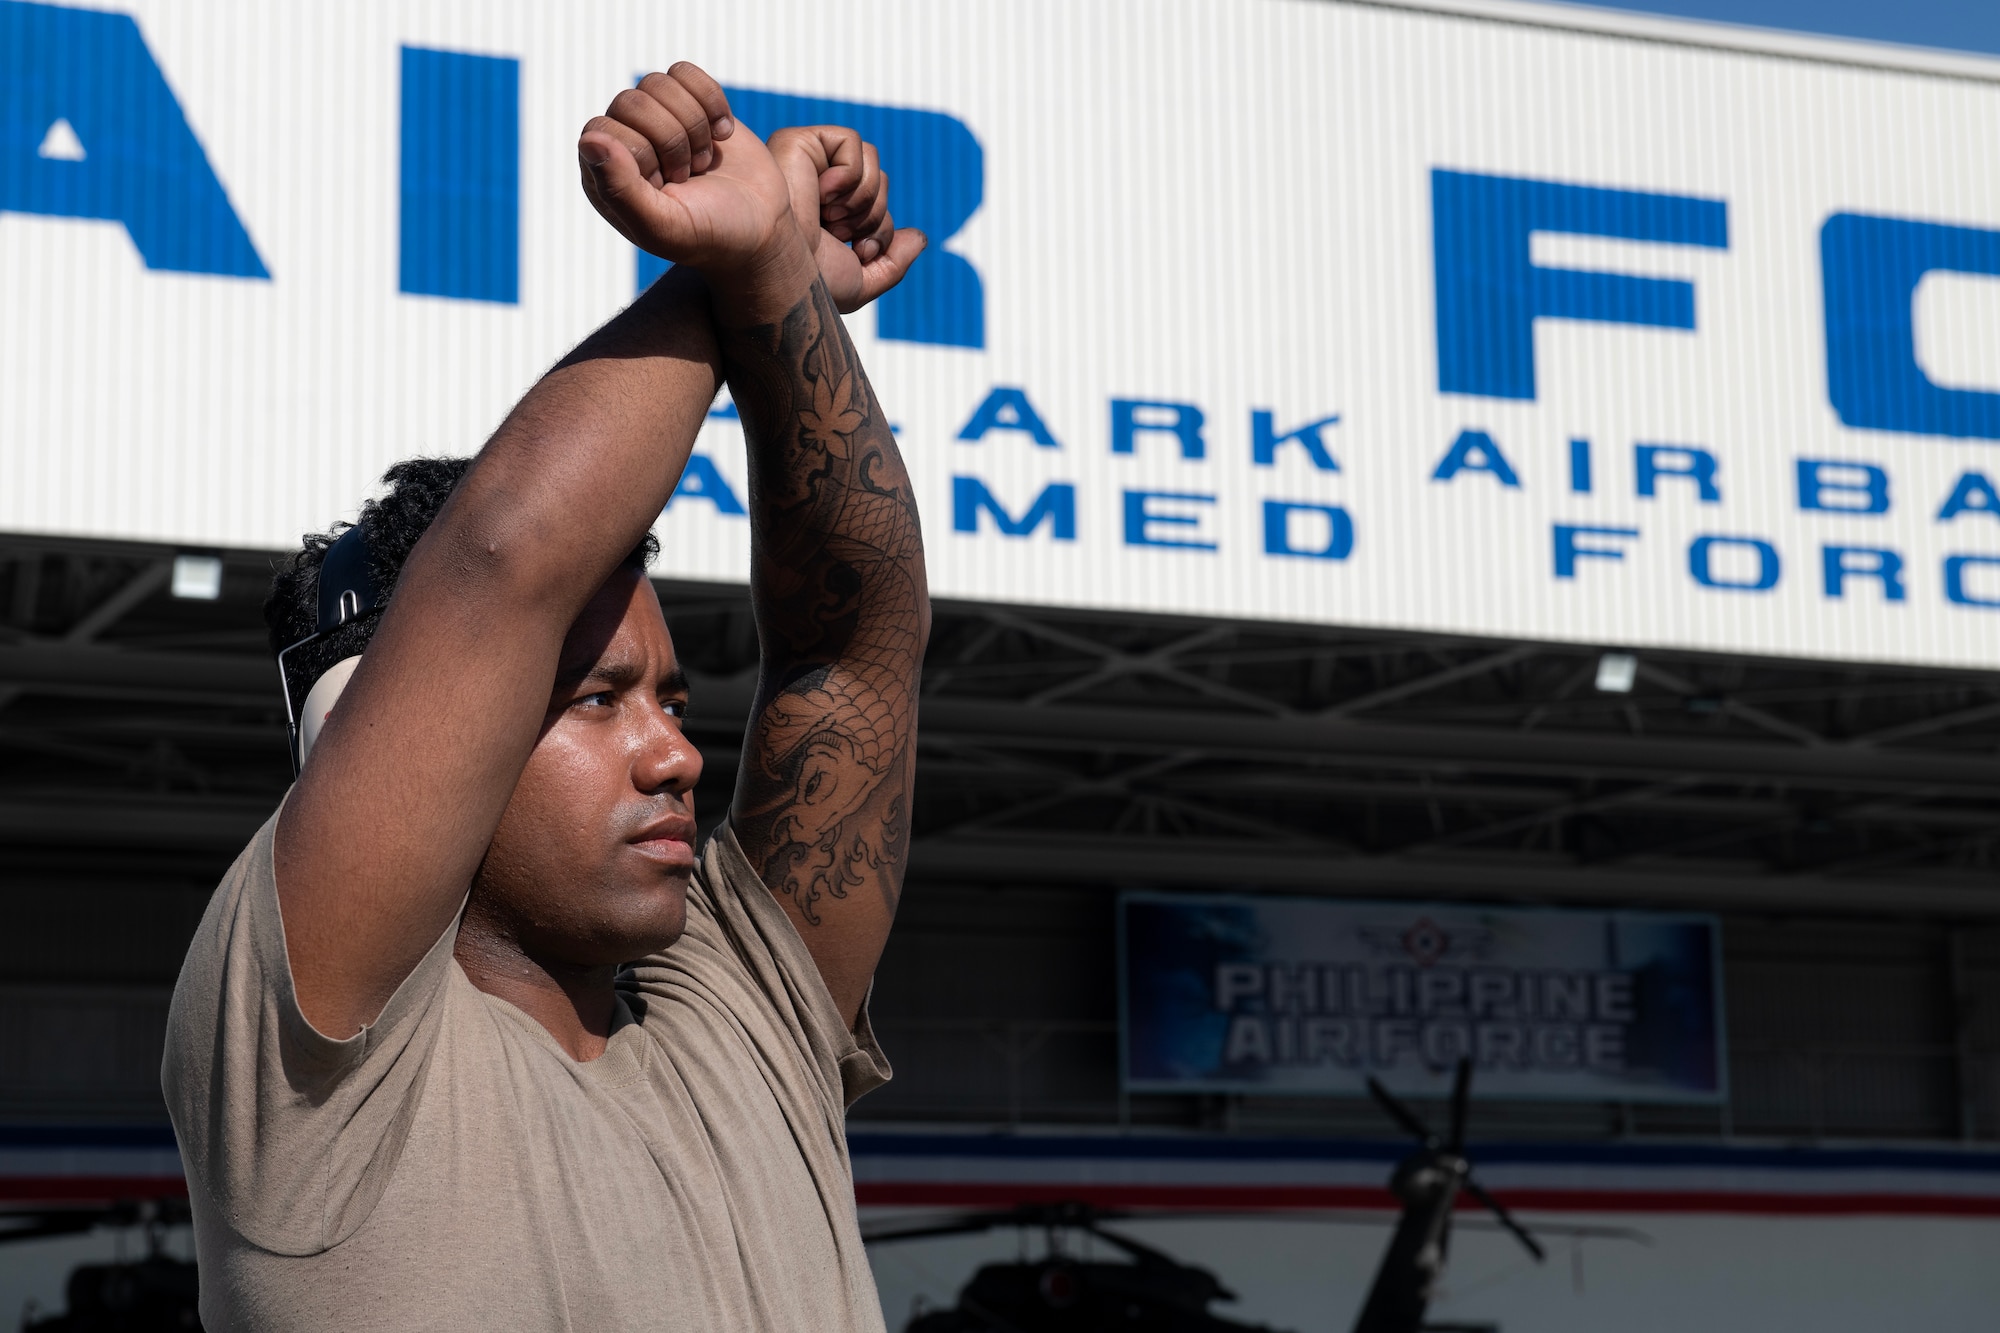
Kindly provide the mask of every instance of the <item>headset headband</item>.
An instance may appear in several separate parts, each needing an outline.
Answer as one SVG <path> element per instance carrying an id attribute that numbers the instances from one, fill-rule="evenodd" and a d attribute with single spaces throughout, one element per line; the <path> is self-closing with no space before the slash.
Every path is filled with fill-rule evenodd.
<path id="1" fill-rule="evenodd" d="M 289 751 L 296 779 L 303 763 L 300 726 L 292 703 L 290 682 L 285 670 L 285 658 L 296 649 L 324 638 L 342 626 L 378 610 L 377 590 L 369 570 L 369 550 L 361 525 L 350 526 L 328 548 L 319 567 L 316 630 L 278 653 L 278 664 L 288 723 Z M 328 698 L 326 706 L 329 711 L 333 701 Z"/>

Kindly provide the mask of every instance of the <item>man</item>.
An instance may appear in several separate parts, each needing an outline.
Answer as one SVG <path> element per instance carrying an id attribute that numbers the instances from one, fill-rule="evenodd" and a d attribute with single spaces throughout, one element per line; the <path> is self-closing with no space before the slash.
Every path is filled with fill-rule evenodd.
<path id="1" fill-rule="evenodd" d="M 205 1326 L 223 1329 L 880 1329 L 880 1313 L 854 1219 L 844 1107 L 888 1076 L 865 1019 L 865 997 L 900 891 L 914 741 L 914 696 L 928 618 L 916 509 L 897 449 L 837 314 L 893 286 L 924 242 L 892 226 L 874 152 L 846 130 L 787 131 L 768 149 L 732 120 L 720 86 L 685 63 L 620 94 L 578 142 L 586 194 L 622 235 L 677 266 L 534 387 L 470 465 L 402 464 L 359 521 L 369 571 L 386 604 L 285 659 L 295 699 L 337 658 L 365 650 L 282 807 L 240 857 L 209 906 L 176 989 L 163 1077 L 194 1201 Z M 762 675 L 730 818 L 697 857 L 691 796 L 702 761 L 680 729 L 688 695 L 642 554 L 725 371 L 746 426 Z M 317 538 L 278 581 L 268 616 L 281 643 L 307 637 L 329 538 Z"/>

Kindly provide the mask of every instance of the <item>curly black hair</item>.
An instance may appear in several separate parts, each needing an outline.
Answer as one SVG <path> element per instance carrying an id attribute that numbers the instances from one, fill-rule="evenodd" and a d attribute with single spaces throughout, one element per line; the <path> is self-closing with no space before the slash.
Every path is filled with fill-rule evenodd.
<path id="1" fill-rule="evenodd" d="M 358 525 L 365 530 L 370 575 L 378 592 L 378 606 L 388 605 L 409 555 L 470 468 L 473 459 L 417 457 L 394 464 L 383 476 L 386 493 L 362 504 Z M 278 563 L 263 609 L 269 643 L 274 654 L 314 633 L 317 625 L 319 572 L 328 549 L 352 524 L 338 523 L 328 532 L 304 534 L 301 549 Z M 363 653 L 381 617 L 371 614 L 345 624 L 324 639 L 304 646 L 286 659 L 287 686 L 293 691 L 295 705 L 326 670 L 345 658 Z M 649 532 L 624 563 L 644 569 L 658 555 L 658 542 Z"/>

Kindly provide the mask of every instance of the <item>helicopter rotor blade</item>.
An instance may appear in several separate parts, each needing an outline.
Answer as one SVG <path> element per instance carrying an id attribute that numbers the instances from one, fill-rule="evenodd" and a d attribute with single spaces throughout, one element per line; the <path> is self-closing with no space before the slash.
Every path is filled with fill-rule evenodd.
<path id="1" fill-rule="evenodd" d="M 1546 1252 L 1539 1242 L 1502 1204 L 1474 1179 L 1468 1176 L 1463 1183 L 1463 1187 L 1492 1213 L 1502 1226 L 1506 1228 L 1530 1253 L 1538 1263 L 1546 1261 Z"/>
<path id="2" fill-rule="evenodd" d="M 1091 1223 L 1080 1228 L 1145 1264 L 1153 1264 L 1176 1268 L 1185 1266 L 1163 1251 L 1095 1223 Z"/>
<path id="3" fill-rule="evenodd" d="M 900 1242 L 930 1238 L 979 1233 L 995 1228 L 999 1223 L 981 1221 L 968 1223 L 944 1224 L 869 1232 L 864 1233 L 862 1238 L 865 1245 Z"/>
<path id="4" fill-rule="evenodd" d="M 1435 1148 L 1439 1146 L 1438 1138 L 1415 1113 L 1386 1089 L 1372 1074 L 1367 1080 L 1367 1088 L 1371 1095 L 1391 1118 L 1428 1148 Z"/>
<path id="5" fill-rule="evenodd" d="M 864 1244 L 872 1244 L 976 1233 L 1010 1225 L 1026 1225 L 1011 1211 L 999 1212 L 987 1211 L 969 1214 L 947 1220 L 904 1226 L 889 1226 L 863 1233 Z"/>
<path id="6" fill-rule="evenodd" d="M 24 1214 L 10 1214 L 0 1221 L 0 1244 L 83 1233 L 91 1230 L 104 1220 L 97 1210 L 72 1212 L 53 1211 Z"/>
<path id="7" fill-rule="evenodd" d="M 981 1211 L 904 1225 L 888 1224 L 879 1229 L 864 1232 L 864 1244 L 885 1243 L 976 1233 L 1007 1227 L 1034 1229 L 1067 1228 L 1096 1231 L 1104 1221 L 1119 1219 L 1127 1215 L 1120 1209 L 1102 1209 L 1076 1201 L 1024 1203 L 1010 1209 Z"/>
<path id="8" fill-rule="evenodd" d="M 1468 1116 L 1470 1083 L 1472 1069 L 1470 1057 L 1461 1056 L 1457 1064 L 1450 1104 L 1450 1126 L 1447 1150 L 1454 1155 L 1463 1155 Z"/>
<path id="9" fill-rule="evenodd" d="M 159 1199 L 155 1200 L 123 1200 L 108 1204 L 17 1208 L 0 1208 L 0 1244 L 49 1237 L 85 1233 L 100 1227 L 171 1226 L 186 1224 L 190 1219 L 186 1200 Z"/>

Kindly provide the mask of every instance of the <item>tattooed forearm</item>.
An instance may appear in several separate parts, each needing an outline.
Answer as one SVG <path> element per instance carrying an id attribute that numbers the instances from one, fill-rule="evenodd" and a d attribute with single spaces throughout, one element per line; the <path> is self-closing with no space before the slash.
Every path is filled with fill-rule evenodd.
<path id="1" fill-rule="evenodd" d="M 921 537 L 914 498 L 900 453 L 825 287 L 817 285 L 779 324 L 722 334 L 725 367 L 748 441 L 752 538 L 752 593 L 762 649 L 761 680 L 732 813 L 738 838 L 770 888 L 791 900 L 805 924 L 822 925 L 831 900 L 864 894 L 885 930 L 899 895 L 907 846 L 917 681 L 928 623 Z"/>

